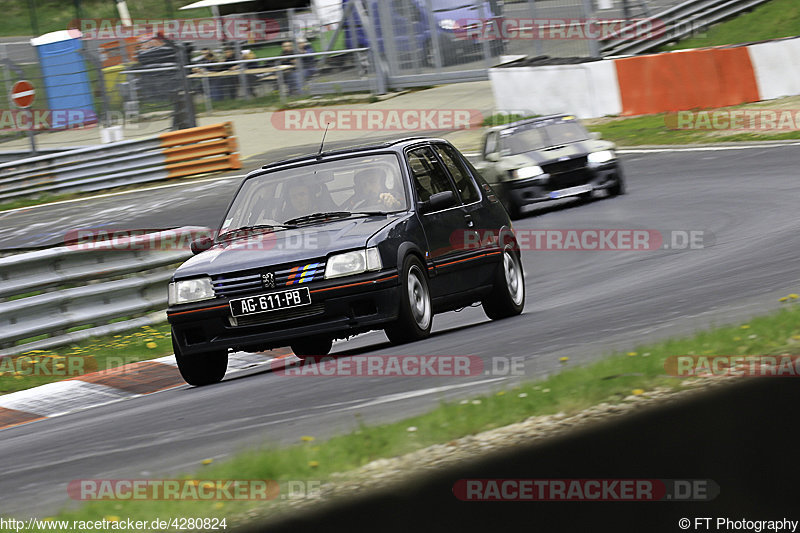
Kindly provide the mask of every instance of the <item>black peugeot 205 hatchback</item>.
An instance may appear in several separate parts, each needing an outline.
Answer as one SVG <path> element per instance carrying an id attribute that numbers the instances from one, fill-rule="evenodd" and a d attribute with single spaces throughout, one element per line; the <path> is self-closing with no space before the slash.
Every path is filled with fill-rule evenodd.
<path id="1" fill-rule="evenodd" d="M 275 163 L 249 173 L 240 185 L 214 238 L 205 237 L 191 243 L 195 255 L 177 269 L 169 286 L 168 314 L 176 359 L 183 378 L 193 386 L 219 382 L 226 373 L 229 351 L 262 351 L 289 346 L 298 357 L 329 354 L 334 339 L 342 339 L 371 330 L 383 329 L 391 342 L 397 344 L 422 339 L 430 334 L 433 315 L 481 302 L 488 317 L 498 319 L 522 313 L 526 288 L 520 254 L 507 212 L 484 179 L 458 150 L 443 139 L 413 138 L 376 145 L 327 152 Z"/>

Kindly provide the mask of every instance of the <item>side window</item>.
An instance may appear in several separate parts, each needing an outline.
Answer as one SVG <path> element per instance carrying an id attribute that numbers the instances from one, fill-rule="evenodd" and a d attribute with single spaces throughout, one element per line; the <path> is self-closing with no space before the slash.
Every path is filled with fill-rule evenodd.
<path id="1" fill-rule="evenodd" d="M 451 191 L 455 192 L 444 168 L 433 152 L 429 147 L 416 149 L 408 152 L 408 160 L 412 175 L 416 191 L 420 201 L 427 201 L 431 195 L 441 192 L 447 191 Z"/>
<path id="2" fill-rule="evenodd" d="M 480 196 L 468 170 L 459 156 L 451 146 L 436 144 L 435 149 L 449 171 L 461 196 L 463 203 L 467 204 L 479 201 Z"/>
<path id="3" fill-rule="evenodd" d="M 497 133 L 491 133 L 486 136 L 484 151 L 484 156 L 494 152 L 498 151 L 497 138 Z"/>

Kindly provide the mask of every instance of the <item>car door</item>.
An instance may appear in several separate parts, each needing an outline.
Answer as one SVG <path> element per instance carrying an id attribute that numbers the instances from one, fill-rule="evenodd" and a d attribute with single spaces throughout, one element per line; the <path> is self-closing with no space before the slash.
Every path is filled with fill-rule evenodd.
<path id="1" fill-rule="evenodd" d="M 462 203 L 458 200 L 455 206 L 419 214 L 420 220 L 428 242 L 429 251 L 426 259 L 432 295 L 435 298 L 457 293 L 468 289 L 471 285 L 468 275 L 469 268 L 467 259 L 471 252 L 458 245 L 460 238 L 468 228 L 468 219 Z M 406 154 L 414 188 L 417 202 L 425 202 L 434 194 L 451 190 L 459 199 L 457 191 L 444 166 L 431 147 L 426 146 L 409 149 Z"/>
<path id="2" fill-rule="evenodd" d="M 499 254 L 495 237 L 497 233 L 496 224 L 489 216 L 482 202 L 482 196 L 471 172 L 461 154 L 451 145 L 443 143 L 436 143 L 432 145 L 437 155 L 447 170 L 455 186 L 463 206 L 464 215 L 467 225 L 462 237 L 453 242 L 454 246 L 461 246 L 464 250 L 464 267 L 473 287 L 490 284 Z"/>

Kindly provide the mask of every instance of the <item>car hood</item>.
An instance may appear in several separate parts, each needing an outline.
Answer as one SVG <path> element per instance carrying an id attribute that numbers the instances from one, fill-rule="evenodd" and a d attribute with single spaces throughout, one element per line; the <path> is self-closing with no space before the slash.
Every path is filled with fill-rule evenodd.
<path id="1" fill-rule="evenodd" d="M 302 226 L 296 229 L 271 232 L 257 232 L 250 237 L 237 239 L 218 244 L 188 260 L 178 268 L 174 275 L 174 280 L 207 275 L 211 276 L 266 266 L 296 262 L 324 257 L 331 252 L 364 247 L 371 236 L 404 215 L 405 214 L 380 215 L 365 217 L 355 217 L 318 224 Z"/>
<path id="2" fill-rule="evenodd" d="M 602 150 L 613 149 L 614 145 L 611 143 L 592 140 L 576 142 L 557 147 L 534 150 L 509 156 L 505 156 L 501 159 L 501 163 L 508 168 L 520 168 L 532 165 L 544 165 L 560 161 L 569 158 L 569 159 L 587 156 L 589 153 Z"/>

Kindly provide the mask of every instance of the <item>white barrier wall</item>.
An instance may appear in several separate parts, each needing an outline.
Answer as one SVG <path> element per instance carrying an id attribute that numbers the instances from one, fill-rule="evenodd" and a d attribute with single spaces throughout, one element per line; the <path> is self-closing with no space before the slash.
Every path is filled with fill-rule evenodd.
<path id="1" fill-rule="evenodd" d="M 509 110 L 525 110 L 541 115 L 563 113 L 570 113 L 582 118 L 588 118 L 620 114 L 622 110 L 619 86 L 614 61 L 603 60 L 578 64 L 529 67 L 493 68 L 489 70 L 495 102 L 498 111 Z"/>
<path id="2" fill-rule="evenodd" d="M 751 45 L 747 47 L 750 57 L 759 91 L 760 98 L 764 100 L 800 94 L 800 38 L 794 38 Z"/>

